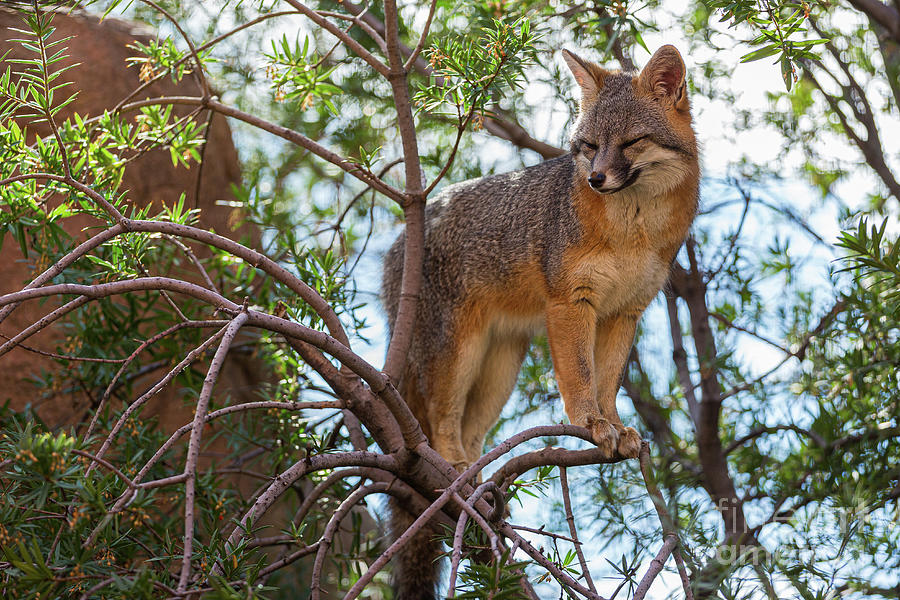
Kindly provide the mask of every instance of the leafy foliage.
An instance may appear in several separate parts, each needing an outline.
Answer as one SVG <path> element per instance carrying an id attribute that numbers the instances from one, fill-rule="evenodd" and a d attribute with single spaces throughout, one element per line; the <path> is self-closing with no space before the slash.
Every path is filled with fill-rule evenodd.
<path id="1" fill-rule="evenodd" d="M 871 279 L 871 286 L 885 291 L 879 301 L 887 305 L 887 314 L 895 317 L 900 314 L 900 243 L 886 239 L 885 234 L 891 219 L 884 219 L 880 227 L 873 223 L 870 228 L 866 218 L 861 218 L 856 232 L 843 231 L 837 245 L 851 252 L 846 258 L 848 265 L 845 270 L 858 270 L 860 277 Z M 867 285 L 865 280 L 858 282 L 862 285 Z"/>

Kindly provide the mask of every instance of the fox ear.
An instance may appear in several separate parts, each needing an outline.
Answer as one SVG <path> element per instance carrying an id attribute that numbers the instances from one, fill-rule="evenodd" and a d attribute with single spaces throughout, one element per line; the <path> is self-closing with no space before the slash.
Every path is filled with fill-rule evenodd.
<path id="1" fill-rule="evenodd" d="M 664 45 L 656 51 L 640 74 L 640 80 L 645 91 L 657 99 L 667 99 L 677 104 L 684 98 L 685 66 L 681 56 L 677 49 L 671 45 Z"/>
<path id="2" fill-rule="evenodd" d="M 589 61 L 585 61 L 570 51 L 563 49 L 562 54 L 565 61 L 581 89 L 581 105 L 582 109 L 595 100 L 599 94 L 600 90 L 603 86 L 604 81 L 609 72 L 601 67 Z"/>

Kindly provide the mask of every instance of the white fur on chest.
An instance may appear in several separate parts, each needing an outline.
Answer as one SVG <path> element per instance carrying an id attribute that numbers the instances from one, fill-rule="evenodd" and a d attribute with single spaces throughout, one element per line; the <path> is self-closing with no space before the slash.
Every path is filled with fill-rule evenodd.
<path id="1" fill-rule="evenodd" d="M 657 194 L 653 188 L 653 181 L 639 180 L 636 184 L 608 198 L 603 205 L 606 221 L 611 224 L 607 234 L 620 248 L 644 244 L 666 233 L 672 221 L 673 202 L 664 195 Z"/>
<path id="2" fill-rule="evenodd" d="M 640 188 L 626 194 L 621 193 L 610 199 L 604 206 L 608 223 L 616 224 L 605 232 L 610 242 L 595 253 L 584 257 L 573 272 L 572 285 L 573 298 L 589 301 L 601 317 L 625 310 L 643 309 L 664 284 L 668 274 L 669 267 L 655 250 L 653 240 L 662 235 L 671 222 L 670 207 L 665 198 L 642 196 Z"/>
<path id="3" fill-rule="evenodd" d="M 668 272 L 668 266 L 651 250 L 636 252 L 632 251 L 609 251 L 584 259 L 573 273 L 572 284 L 573 300 L 586 300 L 594 307 L 600 317 L 606 316 L 628 310 L 643 310 L 665 282 Z"/>

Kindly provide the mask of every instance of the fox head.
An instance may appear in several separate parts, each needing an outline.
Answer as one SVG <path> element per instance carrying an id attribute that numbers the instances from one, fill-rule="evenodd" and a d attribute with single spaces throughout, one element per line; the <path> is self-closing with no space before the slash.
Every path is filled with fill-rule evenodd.
<path id="1" fill-rule="evenodd" d="M 609 71 L 564 49 L 563 56 L 581 89 L 580 111 L 571 140 L 571 149 L 579 175 L 585 178 L 592 189 L 600 194 L 611 194 L 625 190 L 633 190 L 657 195 L 676 187 L 697 171 L 697 147 L 691 124 L 690 108 L 686 88 L 684 63 L 677 49 L 669 44 L 658 49 L 639 75 Z"/>

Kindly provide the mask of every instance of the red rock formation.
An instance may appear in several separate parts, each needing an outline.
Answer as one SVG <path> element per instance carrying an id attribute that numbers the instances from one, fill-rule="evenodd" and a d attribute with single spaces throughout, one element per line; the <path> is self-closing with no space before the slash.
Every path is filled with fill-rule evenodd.
<path id="1" fill-rule="evenodd" d="M 240 169 L 229 126 L 223 117 L 217 115 L 212 122 L 203 168 L 174 168 L 167 150 L 154 150 L 142 156 L 127 167 L 121 191 L 128 190 L 128 200 L 139 206 L 153 204 L 155 214 L 163 204 L 172 204 L 185 192 L 188 203 L 201 209 L 201 226 L 233 238 L 239 237 L 231 228 L 235 209 L 216 203 L 231 198 L 230 185 L 240 181 Z M 153 33 L 131 22 L 110 18 L 102 21 L 96 16 L 77 11 L 70 14 L 61 13 L 54 16 L 53 25 L 56 29 L 51 39 L 73 38 L 65 42 L 69 57 L 62 64 L 81 63 L 61 76 L 73 84 L 69 89 L 79 91 L 78 98 L 59 115 L 60 122 L 75 112 L 86 117 L 97 115 L 114 106 L 140 85 L 138 68 L 127 64 L 126 59 L 136 53 L 127 46 L 137 40 L 147 44 Z M 20 410 L 30 403 L 50 426 L 69 423 L 83 415 L 87 406 L 85 394 L 62 392 L 45 398 L 26 380 L 44 370 L 57 371 L 61 368 L 55 360 L 21 349 L 16 349 L 0 359 L 0 403 L 9 399 L 13 408 Z M 16 291 L 35 276 L 35 264 L 23 257 L 19 244 L 7 233 L 0 254 L 0 294 Z M 8 50 L 8 59 L 34 57 L 10 39 L 23 37 L 8 27 L 24 28 L 21 15 L 10 9 L 0 8 L 0 57 Z M 221 389 L 252 390 L 258 379 L 258 368 L 237 356 L 224 371 Z M 190 413 L 170 388 L 152 403 L 151 410 L 159 413 L 167 431 L 188 421 Z M 13 335 L 48 312 L 49 305 L 29 302 L 22 305 L 0 325 L 0 334 Z M 165 95 L 200 95 L 199 86 L 190 75 L 176 85 L 168 76 L 141 93 L 141 98 Z M 60 340 L 60 329 L 51 328 L 29 339 L 28 345 L 53 352 Z M 84 216 L 65 220 L 64 228 L 79 240 L 88 236 L 83 228 L 97 224 Z M 28 128 L 41 136 L 50 133 L 45 125 Z M 198 176 L 202 177 L 199 198 L 195 198 Z"/>

